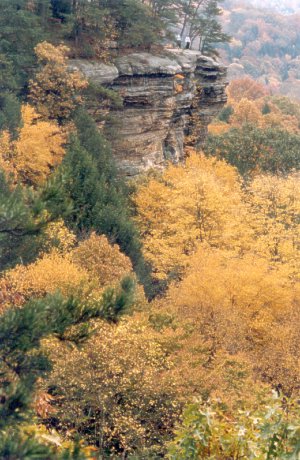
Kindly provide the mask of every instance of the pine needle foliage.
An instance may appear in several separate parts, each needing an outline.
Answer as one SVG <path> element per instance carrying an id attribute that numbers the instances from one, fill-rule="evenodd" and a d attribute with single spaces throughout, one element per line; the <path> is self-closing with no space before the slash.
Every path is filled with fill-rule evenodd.
<path id="1" fill-rule="evenodd" d="M 74 451 L 74 455 L 66 452 L 62 456 L 52 453 L 50 448 L 42 445 L 33 438 L 26 438 L 22 433 L 22 423 L 33 421 L 34 417 L 32 406 L 35 389 L 38 380 L 46 376 L 51 369 L 51 362 L 41 347 L 43 339 L 53 335 L 60 339 L 80 343 L 90 337 L 92 330 L 88 321 L 94 318 L 102 318 L 114 322 L 130 307 L 133 297 L 133 282 L 128 278 L 121 283 L 119 290 L 111 289 L 105 292 L 101 300 L 93 304 L 85 304 L 75 298 L 64 299 L 59 293 L 40 299 L 30 301 L 21 308 L 9 308 L 1 315 L 0 336 L 0 459 L 22 458 L 32 459 L 85 458 Z"/>

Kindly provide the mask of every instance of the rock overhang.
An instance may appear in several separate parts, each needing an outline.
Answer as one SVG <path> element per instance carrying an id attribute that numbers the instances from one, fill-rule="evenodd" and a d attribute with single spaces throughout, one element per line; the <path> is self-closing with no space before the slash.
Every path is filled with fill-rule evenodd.
<path id="1" fill-rule="evenodd" d="M 170 161 L 177 163 L 184 159 L 185 146 L 201 146 L 207 134 L 207 126 L 220 110 L 226 101 L 226 68 L 213 59 L 193 50 L 169 49 L 162 54 L 156 55 L 145 52 L 136 52 L 115 58 L 111 64 L 101 62 L 82 60 L 71 60 L 70 68 L 80 70 L 92 83 L 101 84 L 116 91 L 123 99 L 123 107 L 112 109 L 110 120 L 105 123 L 112 134 L 109 138 L 117 165 L 120 171 L 127 176 L 134 176 L 151 168 L 161 169 Z M 99 103 L 99 115 L 101 112 L 101 103 Z"/>

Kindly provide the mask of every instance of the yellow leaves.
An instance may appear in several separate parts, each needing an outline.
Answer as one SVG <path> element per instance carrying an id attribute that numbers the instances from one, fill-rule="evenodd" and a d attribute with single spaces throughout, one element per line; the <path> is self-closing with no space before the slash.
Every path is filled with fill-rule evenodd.
<path id="1" fill-rule="evenodd" d="M 110 245 L 106 237 L 93 234 L 75 248 L 76 239 L 74 234 L 67 229 L 62 221 L 58 221 L 49 225 L 45 232 L 45 242 L 43 252 L 35 262 L 26 266 L 20 265 L 7 272 L 1 282 L 5 290 L 3 301 L 0 295 L 0 304 L 10 303 L 13 298 L 17 299 L 18 303 L 22 303 L 32 297 L 40 297 L 59 290 L 65 296 L 76 294 L 87 301 L 99 299 L 106 287 L 118 284 L 124 276 L 132 273 L 131 263 L 127 256 L 123 255 L 117 245 Z M 140 288 L 139 301 L 144 300 L 142 288 Z"/>
<path id="2" fill-rule="evenodd" d="M 243 97 L 234 107 L 234 113 L 231 117 L 230 122 L 235 126 L 239 126 L 246 123 L 256 124 L 258 126 L 262 126 L 263 122 L 263 116 L 261 112 L 257 106 L 254 102 Z"/>
<path id="3" fill-rule="evenodd" d="M 165 171 L 160 179 L 151 179 L 139 188 L 135 198 L 138 212 L 137 219 L 143 236 L 145 257 L 154 267 L 155 276 L 159 279 L 176 279 L 181 276 L 190 262 L 190 255 L 194 253 L 199 245 L 208 244 L 213 247 L 231 249 L 237 254 L 251 252 L 266 258 L 270 263 L 279 262 L 289 265 L 289 273 L 294 276 L 300 271 L 299 251 L 300 243 L 299 216 L 300 212 L 299 175 L 295 174 L 287 177 L 258 176 L 242 191 L 238 176 L 234 168 L 223 162 L 196 154 L 192 152 L 185 165 L 171 166 Z"/>
<path id="4" fill-rule="evenodd" d="M 161 180 L 152 179 L 138 190 L 135 200 L 138 211 L 138 220 L 144 239 L 144 254 L 154 267 L 155 275 L 158 279 L 164 279 L 168 277 L 177 276 L 181 273 L 188 262 L 188 257 L 196 248 L 199 243 L 207 242 L 213 245 L 232 245 L 231 240 L 237 232 L 237 220 L 242 214 L 242 210 L 237 211 L 241 201 L 238 177 L 235 169 L 223 162 L 207 158 L 192 152 L 185 165 L 177 166 L 170 166 L 164 173 Z"/>
<path id="5" fill-rule="evenodd" d="M 50 352 L 55 354 L 55 364 L 53 373 L 50 377 L 50 386 L 53 381 L 63 396 L 63 404 L 58 401 L 59 417 L 65 425 L 71 424 L 80 430 L 93 427 L 87 430 L 87 442 L 94 443 L 101 439 L 101 450 L 133 452 L 137 449 L 149 448 L 157 443 L 152 441 L 156 438 L 159 450 L 166 432 L 172 430 L 173 425 L 179 414 L 179 404 L 172 379 L 168 373 L 169 361 L 165 351 L 157 339 L 159 334 L 152 330 L 143 315 L 136 315 L 120 322 L 117 326 L 102 322 L 97 322 L 97 333 L 80 349 L 68 350 L 68 360 L 65 359 L 65 348 L 60 347 L 56 351 L 51 347 Z M 85 415 L 88 406 L 90 416 Z"/>
<path id="6" fill-rule="evenodd" d="M 133 271 L 130 259 L 122 253 L 117 245 L 111 245 L 104 235 L 99 236 L 94 233 L 92 233 L 89 238 L 79 244 L 79 245 L 72 253 L 72 258 L 77 265 L 87 270 L 91 275 L 97 279 L 99 284 L 103 287 L 108 285 L 112 285 L 117 283 L 125 276 L 129 274 Z"/>
<path id="7" fill-rule="evenodd" d="M 14 167 L 13 162 L 14 145 L 11 139 L 10 133 L 7 131 L 3 131 L 0 136 L 0 168 L 4 173 L 7 177 L 14 181 L 16 178 L 16 172 Z"/>
<path id="8" fill-rule="evenodd" d="M 40 118 L 32 106 L 26 105 L 22 107 L 22 116 L 24 125 L 20 132 L 20 136 L 15 145 L 15 153 L 14 158 L 15 168 L 19 177 L 25 182 L 37 185 L 43 182 L 54 168 L 61 162 L 65 152 L 64 147 L 65 137 L 56 123 L 40 120 Z"/>
<path id="9" fill-rule="evenodd" d="M 283 384 L 287 388 L 299 384 L 297 368 L 300 354 L 296 351 L 299 344 L 299 335 L 291 318 L 294 318 L 298 292 L 281 267 L 272 268 L 267 260 L 251 254 L 237 256 L 234 252 L 201 246 L 190 259 L 189 267 L 183 279 L 179 284 L 171 286 L 167 298 L 158 302 L 157 309 L 161 314 L 173 314 L 173 323 L 178 324 L 187 332 L 174 337 L 179 349 L 180 368 L 184 367 L 185 383 L 193 388 L 197 388 L 197 376 L 204 372 L 205 376 L 200 384 L 213 388 L 213 380 L 210 375 L 210 362 L 212 373 L 216 366 L 216 356 L 223 353 L 231 355 L 234 361 L 239 355 L 261 379 L 268 377 L 271 381 Z M 219 387 L 224 386 L 224 372 L 221 368 L 216 371 L 215 379 L 219 382 Z M 280 369 L 287 364 L 292 349 L 294 365 L 289 367 L 285 377 Z"/>
<path id="10" fill-rule="evenodd" d="M 230 129 L 230 125 L 227 123 L 215 120 L 215 121 L 208 126 L 208 133 L 211 135 L 216 135 L 214 136 L 220 135 L 226 132 Z"/>
<path id="11" fill-rule="evenodd" d="M 0 165 L 6 174 L 26 184 L 37 186 L 44 182 L 53 169 L 61 162 L 65 152 L 64 145 L 66 140 L 65 136 L 59 127 L 55 122 L 42 121 L 34 108 L 27 104 L 22 106 L 22 116 L 23 126 L 20 130 L 18 139 L 14 142 L 7 132 L 2 133 L 0 140 Z"/>
<path id="12" fill-rule="evenodd" d="M 241 315 L 248 317 L 262 310 L 271 310 L 273 315 L 278 314 L 283 311 L 291 304 L 292 292 L 285 288 L 287 281 L 282 279 L 280 271 L 271 270 L 268 261 L 251 254 L 243 256 L 238 256 L 232 252 L 205 247 L 201 247 L 191 258 L 190 265 L 184 278 L 179 287 L 173 287 L 170 292 L 173 304 L 182 306 L 188 304 L 193 316 L 198 314 L 203 315 L 206 309 L 217 308 L 225 317 L 235 311 L 237 320 L 241 321 Z"/>
<path id="13" fill-rule="evenodd" d="M 45 241 L 42 250 L 45 252 L 50 252 L 54 245 L 60 253 L 65 254 L 69 252 L 74 246 L 76 242 L 76 238 L 75 234 L 68 229 L 62 219 L 57 220 L 57 221 L 49 223 L 46 228 L 44 232 L 44 237 Z"/>
<path id="14" fill-rule="evenodd" d="M 56 251 L 44 255 L 34 263 L 27 266 L 18 266 L 6 274 L 6 279 L 11 286 L 21 295 L 26 299 L 33 297 L 41 297 L 48 293 L 53 293 L 59 290 L 66 296 L 71 295 L 77 290 L 78 292 L 82 289 L 88 290 L 88 286 L 90 285 L 88 273 L 73 263 L 68 255 L 64 256 Z"/>
<path id="15" fill-rule="evenodd" d="M 43 42 L 36 45 L 35 50 L 36 55 L 39 62 L 41 63 L 64 64 L 67 58 L 69 51 L 70 51 L 68 47 L 62 44 L 56 47 L 51 44 L 47 42 Z"/>
<path id="16" fill-rule="evenodd" d="M 285 264 L 287 269 L 291 275 L 299 276 L 300 270 L 300 258 L 299 254 L 300 242 L 300 223 L 299 219 L 300 213 L 300 179 L 299 174 L 295 173 L 287 177 L 280 177 L 268 175 L 257 176 L 248 187 L 246 198 L 249 208 L 249 214 L 248 221 L 254 235 L 253 250 L 258 252 L 268 258 L 273 263 L 278 263 Z"/>
<path id="17" fill-rule="evenodd" d="M 135 200 L 138 212 L 137 218 L 144 241 L 144 254 L 154 267 L 156 278 L 166 280 L 175 280 L 165 297 L 154 305 L 151 317 L 154 323 L 162 329 L 172 357 L 178 365 L 178 374 L 172 369 L 172 373 L 183 392 L 217 391 L 215 384 L 226 393 L 227 383 L 226 371 L 229 361 L 233 360 L 231 390 L 240 379 L 239 388 L 243 389 L 243 383 L 239 376 L 239 360 L 249 371 L 247 387 L 251 395 L 251 374 L 265 382 L 279 383 L 290 391 L 299 386 L 300 338 L 297 325 L 299 305 L 300 241 L 300 201 L 299 173 L 286 176 L 256 175 L 253 180 L 241 185 L 235 169 L 222 162 L 191 152 L 185 165 L 171 166 L 157 179 L 152 178 L 138 189 Z M 180 380 L 181 373 L 185 379 Z"/>
<path id="18" fill-rule="evenodd" d="M 70 71 L 68 67 L 67 60 L 68 48 L 62 45 L 56 47 L 46 42 L 42 42 L 36 46 L 35 51 L 42 66 L 41 70 L 37 73 L 34 79 L 30 81 L 30 99 L 36 107 L 38 112 L 46 119 L 56 119 L 60 121 L 64 121 L 68 119 L 75 108 L 82 100 L 80 95 L 80 91 L 87 87 L 87 82 L 78 71 Z"/>

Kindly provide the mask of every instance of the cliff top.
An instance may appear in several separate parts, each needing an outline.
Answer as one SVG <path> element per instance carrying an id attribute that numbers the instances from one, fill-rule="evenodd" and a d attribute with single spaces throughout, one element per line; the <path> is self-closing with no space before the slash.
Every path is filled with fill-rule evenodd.
<path id="1" fill-rule="evenodd" d="M 80 69 L 87 78 L 92 78 L 94 82 L 101 84 L 110 83 L 121 76 L 158 75 L 174 75 L 181 72 L 188 73 L 193 72 L 199 63 L 208 69 L 215 68 L 222 70 L 222 65 L 211 58 L 203 55 L 198 51 L 193 50 L 169 49 L 164 54 L 156 55 L 145 52 L 136 52 L 116 58 L 113 62 L 109 64 L 97 61 L 93 61 L 81 59 L 75 59 L 70 61 L 70 67 Z"/>

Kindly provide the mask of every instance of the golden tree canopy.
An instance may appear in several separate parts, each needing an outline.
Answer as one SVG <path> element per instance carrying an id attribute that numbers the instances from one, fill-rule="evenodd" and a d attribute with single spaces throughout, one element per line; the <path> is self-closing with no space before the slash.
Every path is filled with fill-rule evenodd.
<path id="1" fill-rule="evenodd" d="M 42 42 L 37 45 L 35 50 L 38 60 L 41 65 L 41 69 L 30 82 L 30 99 L 42 116 L 47 119 L 55 119 L 62 122 L 68 119 L 75 108 L 82 100 L 80 93 L 87 86 L 87 82 L 78 71 L 71 71 L 68 67 L 68 60 L 67 56 L 70 49 L 63 45 L 55 46 L 46 42 Z"/>
<path id="2" fill-rule="evenodd" d="M 65 153 L 64 145 L 67 138 L 55 121 L 43 121 L 39 115 L 32 106 L 26 104 L 22 106 L 22 117 L 23 125 L 19 132 L 18 139 L 14 142 L 8 132 L 3 132 L 0 138 L 0 164 L 7 175 L 12 175 L 14 179 L 28 185 L 37 186 L 44 182 L 55 167 L 61 163 Z"/>

